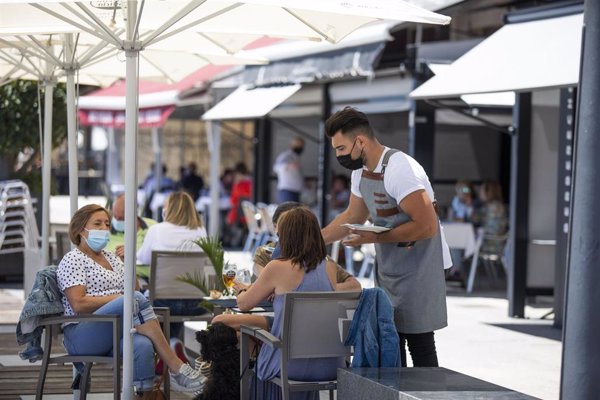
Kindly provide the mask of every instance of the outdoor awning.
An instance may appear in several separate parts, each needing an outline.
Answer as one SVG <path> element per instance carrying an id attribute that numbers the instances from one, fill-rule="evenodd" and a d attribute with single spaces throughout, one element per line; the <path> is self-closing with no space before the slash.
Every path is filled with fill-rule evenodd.
<path id="1" fill-rule="evenodd" d="M 390 28 L 398 24 L 396 22 L 387 21 L 364 27 L 354 32 L 338 44 L 291 41 L 282 42 L 250 52 L 271 61 L 268 65 L 254 67 L 248 66 L 244 69 L 243 78 L 244 83 L 260 86 L 283 84 L 302 83 L 362 76 L 372 76 L 387 42 L 393 39 L 389 32 Z"/>
<path id="2" fill-rule="evenodd" d="M 467 94 L 489 93 L 513 91 L 519 92 L 576 85 L 579 78 L 579 71 L 583 14 L 578 14 L 564 17 L 506 25 L 456 61 L 445 71 L 432 78 L 411 93 L 411 98 L 418 99 L 458 97 Z"/>
<path id="3" fill-rule="evenodd" d="M 276 107 L 287 99 L 301 88 L 300 84 L 249 89 L 246 85 L 240 87 L 208 111 L 202 117 L 203 120 L 251 119 L 263 117 Z"/>
<path id="4" fill-rule="evenodd" d="M 78 115 L 82 126 L 101 126 L 115 128 L 125 128 L 125 110 L 116 111 L 106 110 L 79 110 Z M 159 107 L 139 110 L 138 119 L 139 128 L 147 128 L 162 127 L 175 109 L 175 106 Z"/>

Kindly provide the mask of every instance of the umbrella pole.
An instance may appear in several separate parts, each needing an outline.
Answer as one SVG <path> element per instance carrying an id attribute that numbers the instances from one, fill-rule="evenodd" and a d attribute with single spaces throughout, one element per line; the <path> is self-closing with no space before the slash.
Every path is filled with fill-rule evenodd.
<path id="1" fill-rule="evenodd" d="M 53 92 L 55 84 L 52 80 L 44 80 L 45 93 L 44 102 L 44 128 L 43 149 L 42 172 L 42 250 L 41 261 L 42 267 L 49 265 L 50 261 L 49 252 L 50 220 L 49 209 L 51 185 L 51 163 L 52 141 L 52 123 L 53 101 Z"/>
<path id="2" fill-rule="evenodd" d="M 133 318 L 134 284 L 136 276 L 137 198 L 137 140 L 138 134 L 139 58 L 140 45 L 136 40 L 135 24 L 137 20 L 137 1 L 129 0 L 127 4 L 127 41 L 123 42 L 126 58 L 126 111 L 125 140 L 125 197 L 125 256 L 124 302 L 123 321 L 123 400 L 133 400 L 133 335 L 135 331 L 133 325 Z"/>
<path id="3" fill-rule="evenodd" d="M 74 70 L 67 70 L 67 85 L 66 89 L 67 101 L 67 117 L 68 139 L 68 157 L 69 179 L 70 208 L 71 218 L 78 209 L 78 178 L 77 135 L 75 109 L 75 93 Z"/>
<path id="4" fill-rule="evenodd" d="M 65 34 L 65 46 L 67 62 L 69 66 L 66 70 L 66 79 L 67 120 L 68 140 L 68 158 L 69 180 L 70 208 L 71 218 L 78 209 L 78 173 L 77 142 L 75 93 L 75 71 L 70 64 L 73 57 L 73 34 Z"/>
<path id="5" fill-rule="evenodd" d="M 138 72 L 139 50 L 127 50 L 126 55 L 126 116 L 125 139 L 125 182 L 125 249 L 125 289 L 124 298 L 123 339 L 123 394 L 125 400 L 131 399 L 133 394 L 133 323 L 132 318 L 136 255 L 137 207 L 137 139 L 138 129 L 137 125 L 138 117 L 137 100 L 138 90 Z"/>

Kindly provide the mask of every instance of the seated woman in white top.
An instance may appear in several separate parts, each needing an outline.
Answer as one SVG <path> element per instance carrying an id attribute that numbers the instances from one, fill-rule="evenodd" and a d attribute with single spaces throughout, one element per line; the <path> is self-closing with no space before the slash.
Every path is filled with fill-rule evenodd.
<path id="1" fill-rule="evenodd" d="M 142 247 L 138 250 L 137 255 L 138 264 L 149 265 L 151 261 L 152 251 L 157 250 L 167 250 L 200 251 L 199 247 L 192 243 L 192 241 L 207 236 L 206 231 L 196 210 L 191 196 L 185 192 L 172 192 L 165 202 L 163 209 L 163 222 L 151 226 L 148 230 L 143 242 Z"/>
<path id="2" fill-rule="evenodd" d="M 202 250 L 191 241 L 208 236 L 202 224 L 191 197 L 187 192 L 171 192 L 164 205 L 163 210 L 163 222 L 151 226 L 148 230 L 143 243 L 137 254 L 138 264 L 150 264 L 153 250 L 161 250 L 201 251 Z M 208 311 L 198 305 L 201 298 L 185 300 L 179 299 L 155 300 L 153 305 L 159 307 L 169 307 L 171 315 L 201 315 Z M 181 337 L 183 324 L 174 322 L 171 326 L 171 337 Z"/>

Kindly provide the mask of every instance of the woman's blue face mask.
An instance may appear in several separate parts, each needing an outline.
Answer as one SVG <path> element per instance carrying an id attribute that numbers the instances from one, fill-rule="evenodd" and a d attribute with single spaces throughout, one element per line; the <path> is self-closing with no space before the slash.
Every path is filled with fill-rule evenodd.
<path id="1" fill-rule="evenodd" d="M 82 236 L 86 241 L 91 250 L 96 251 L 94 252 L 99 252 L 105 248 L 109 241 L 110 237 L 110 232 L 107 230 L 93 230 L 95 229 L 89 230 L 84 228 L 88 233 L 88 237 L 86 238 Z"/>

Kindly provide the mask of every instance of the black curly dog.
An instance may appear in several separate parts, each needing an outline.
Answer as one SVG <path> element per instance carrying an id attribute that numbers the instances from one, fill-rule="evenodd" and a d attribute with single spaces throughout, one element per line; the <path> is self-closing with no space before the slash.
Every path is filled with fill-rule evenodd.
<path id="1" fill-rule="evenodd" d="M 211 376 L 207 381 L 202 393 L 197 396 L 194 400 L 235 400 L 240 398 L 240 384 L 239 375 L 240 361 L 239 350 L 237 346 L 238 340 L 235 330 L 221 323 L 214 323 L 205 330 L 196 332 L 196 340 L 201 344 L 201 355 L 204 361 L 212 363 Z"/>

